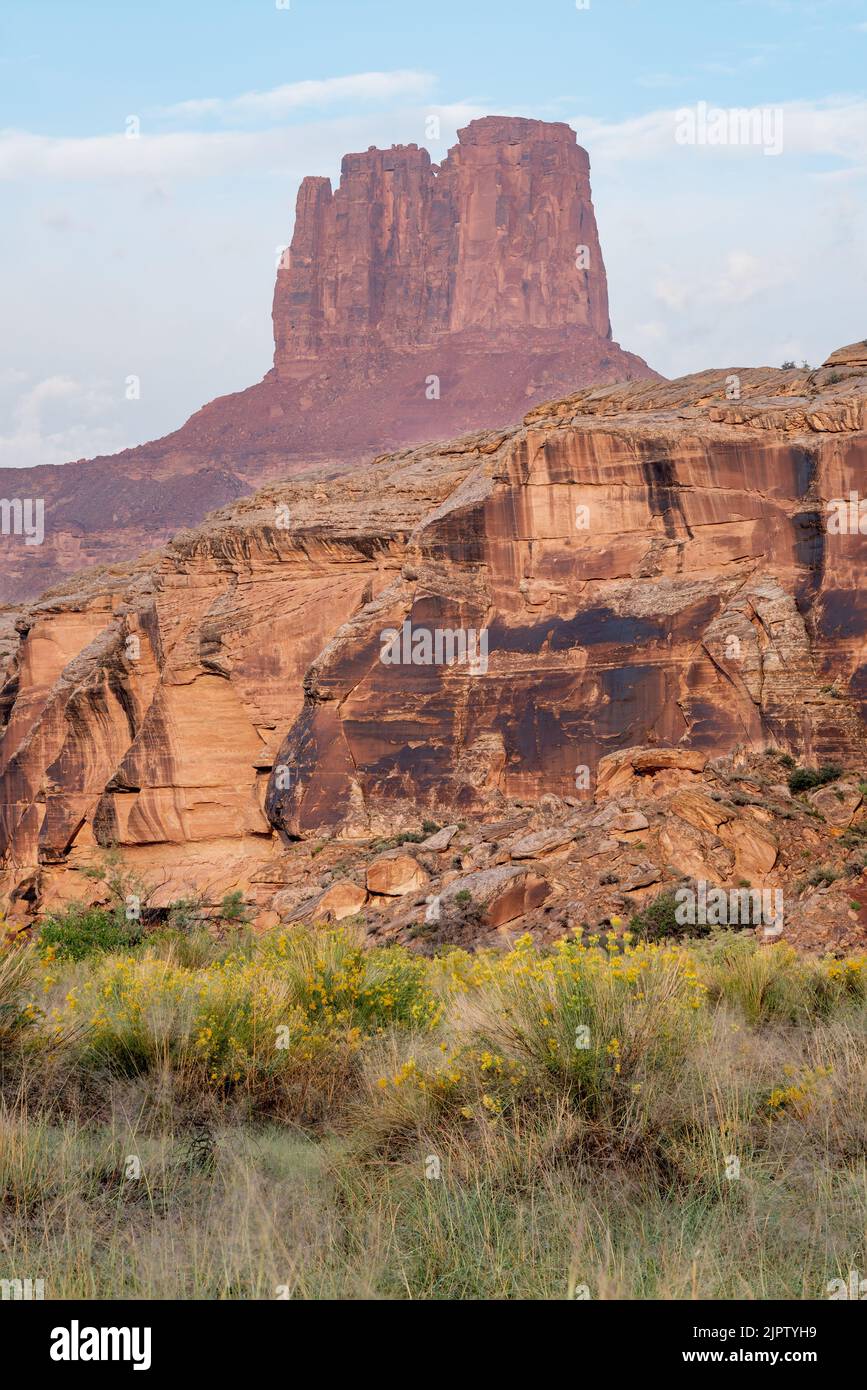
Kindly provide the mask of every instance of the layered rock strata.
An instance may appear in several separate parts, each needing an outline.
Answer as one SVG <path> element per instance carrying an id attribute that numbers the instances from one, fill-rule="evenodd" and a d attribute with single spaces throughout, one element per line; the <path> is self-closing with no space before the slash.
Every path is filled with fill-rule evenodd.
<path id="1" fill-rule="evenodd" d="M 858 499 L 867 450 L 867 352 L 856 344 L 816 372 L 757 370 L 589 389 L 531 411 L 521 426 L 393 455 L 329 485 L 287 481 L 242 500 L 127 569 L 81 576 L 66 590 L 2 617 L 0 643 L 6 678 L 0 692 L 3 885 L 13 914 L 93 892 L 86 868 L 113 845 L 165 903 L 195 890 L 213 898 L 240 886 L 264 912 L 290 873 L 295 841 L 364 843 L 433 821 L 450 826 L 507 820 L 519 803 L 628 797 L 649 768 L 658 787 L 676 790 L 712 758 L 775 746 L 810 764 L 865 765 L 866 617 L 861 579 L 865 544 Z M 703 827 L 728 855 L 715 869 L 729 879 L 766 873 L 737 848 L 747 832 L 708 812 Z M 409 868 L 400 864 L 363 891 L 380 900 Z M 538 884 L 515 876 L 522 902 L 539 908 Z M 672 861 L 688 869 L 684 847 L 671 847 Z"/>

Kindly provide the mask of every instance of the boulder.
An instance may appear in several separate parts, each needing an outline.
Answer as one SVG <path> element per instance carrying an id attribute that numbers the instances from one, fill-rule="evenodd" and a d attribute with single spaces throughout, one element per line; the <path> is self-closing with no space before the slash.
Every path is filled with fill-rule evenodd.
<path id="1" fill-rule="evenodd" d="M 762 827 L 752 818 L 741 818 L 728 823 L 720 828 L 720 838 L 725 846 L 733 851 L 735 858 L 733 876 L 738 880 L 744 880 L 759 887 L 777 863 L 778 847 L 775 838 L 768 830 Z"/>
<path id="2" fill-rule="evenodd" d="M 363 909 L 367 901 L 367 893 L 365 889 L 347 880 L 340 880 L 330 885 L 321 896 L 314 909 L 314 916 L 318 919 L 338 921 L 357 914 Z"/>
<path id="3" fill-rule="evenodd" d="M 397 851 L 377 859 L 368 867 L 366 877 L 367 888 L 370 893 L 382 897 L 399 897 L 411 892 L 420 891 L 429 880 L 429 875 L 413 856 L 403 852 Z"/>
<path id="4" fill-rule="evenodd" d="M 623 892 L 630 892 L 650 886 L 660 882 L 662 877 L 661 871 L 656 865 L 646 864 L 630 871 L 623 879 L 620 886 Z"/>
<path id="5" fill-rule="evenodd" d="M 664 770 L 675 770 L 693 775 L 699 773 L 704 769 L 708 755 L 695 750 L 677 747 L 636 747 L 620 750 L 602 757 L 598 763 L 595 794 L 598 802 L 632 788 L 637 778 L 648 777 Z"/>
<path id="6" fill-rule="evenodd" d="M 571 847 L 573 841 L 575 828 L 572 824 L 543 830 L 520 838 L 509 847 L 509 853 L 512 860 L 533 859 L 548 856 L 559 850 Z"/>
<path id="7" fill-rule="evenodd" d="M 458 829 L 457 824 L 443 827 L 431 835 L 419 845 L 419 850 L 431 852 L 440 853 L 447 851 Z"/>
<path id="8" fill-rule="evenodd" d="M 457 907 L 458 895 L 469 894 L 468 901 L 482 908 L 482 920 L 487 927 L 496 928 L 518 919 L 541 904 L 551 893 L 551 885 L 546 879 L 531 869 L 515 865 L 484 869 L 458 879 L 440 894 L 440 912 L 446 911 L 450 906 Z"/>
<path id="9" fill-rule="evenodd" d="M 608 830 L 618 840 L 627 843 L 643 832 L 648 830 L 649 823 L 647 818 L 641 811 L 624 811 L 609 823 Z"/>
<path id="10" fill-rule="evenodd" d="M 863 798 L 856 783 L 839 781 L 816 789 L 809 794 L 807 799 L 822 816 L 829 825 L 841 831 L 847 828 L 852 822 L 862 803 Z"/>

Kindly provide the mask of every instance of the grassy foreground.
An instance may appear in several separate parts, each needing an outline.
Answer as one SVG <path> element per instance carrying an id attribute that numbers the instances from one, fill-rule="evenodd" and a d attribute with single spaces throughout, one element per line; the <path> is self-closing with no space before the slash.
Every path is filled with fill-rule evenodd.
<path id="1" fill-rule="evenodd" d="M 154 935 L 121 953 L 65 941 L 62 931 L 0 953 L 0 1278 L 43 1278 L 46 1298 L 824 1298 L 829 1279 L 867 1268 L 867 1009 L 867 965 L 861 960 L 819 962 L 733 932 L 677 944 L 572 937 L 544 952 L 523 937 L 508 954 L 451 952 L 428 960 L 398 948 L 363 950 L 356 930 L 292 928 L 256 938 L 239 929 L 222 945 L 202 930 Z"/>

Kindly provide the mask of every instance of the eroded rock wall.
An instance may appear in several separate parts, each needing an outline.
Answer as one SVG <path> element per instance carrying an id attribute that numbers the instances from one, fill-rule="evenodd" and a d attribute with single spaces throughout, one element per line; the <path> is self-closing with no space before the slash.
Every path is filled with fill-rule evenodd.
<path id="1" fill-rule="evenodd" d="M 171 900 L 193 890 L 215 895 L 255 881 L 282 887 L 293 837 L 371 838 L 431 817 L 475 820 L 512 815 L 515 801 L 593 799 L 599 763 L 635 746 L 712 757 L 775 745 L 811 762 L 863 763 L 867 659 L 859 580 L 865 535 L 830 530 L 828 501 L 858 491 L 867 463 L 867 360 L 814 372 L 741 372 L 741 400 L 726 400 L 727 373 L 587 390 L 532 411 L 522 426 L 399 454 L 339 482 L 273 484 L 124 570 L 82 577 L 75 585 L 21 611 L 0 633 L 6 680 L 0 692 L 3 886 L 16 911 L 89 893 L 84 867 L 113 844 Z M 475 661 L 446 659 L 461 633 L 479 638 Z"/>

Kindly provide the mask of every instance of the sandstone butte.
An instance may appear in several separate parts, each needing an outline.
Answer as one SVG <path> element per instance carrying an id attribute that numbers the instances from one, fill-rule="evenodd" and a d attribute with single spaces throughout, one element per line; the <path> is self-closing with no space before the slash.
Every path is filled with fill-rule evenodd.
<path id="1" fill-rule="evenodd" d="M 338 190 L 325 178 L 305 178 L 300 186 L 291 249 L 277 273 L 273 307 L 274 365 L 258 385 L 211 402 L 165 438 L 114 455 L 60 466 L 0 470 L 0 496 L 44 498 L 47 539 L 38 547 L 0 537 L 0 602 L 31 597 L 87 565 L 109 563 L 157 546 L 216 507 L 248 494 L 267 480 L 299 473 L 333 474 L 389 450 L 486 426 L 510 426 L 532 405 L 582 385 L 656 376 L 642 359 L 623 351 L 611 338 L 606 276 L 591 197 L 588 156 L 567 124 L 490 116 L 470 123 L 439 167 L 415 144 L 345 156 Z"/>
<path id="2" fill-rule="evenodd" d="M 638 381 L 588 388 L 529 410 L 521 424 L 391 455 L 328 483 L 290 479 L 233 503 L 140 560 L 81 575 L 38 601 L 2 614 L 1 885 L 13 921 L 105 891 L 86 874 L 111 845 L 150 887 L 150 911 L 196 892 L 212 903 L 238 888 L 259 922 L 363 912 L 374 936 L 496 935 L 523 923 L 541 931 L 624 912 L 686 874 L 718 884 L 787 887 L 786 934 L 815 946 L 863 941 L 867 887 L 856 843 L 867 827 L 861 793 L 867 758 L 867 610 L 863 582 L 866 536 L 829 525 L 828 503 L 861 489 L 867 461 L 867 343 L 839 350 L 819 370 L 737 370 L 741 397 L 729 400 L 732 372 L 712 370 L 672 382 Z M 383 633 L 409 621 L 414 629 L 471 629 L 488 634 L 485 666 L 383 663 Z M 847 771 L 835 786 L 794 798 L 770 746 L 809 764 L 836 762 Z M 396 843 L 427 821 L 446 828 L 427 844 Z M 833 866 L 827 882 L 807 883 L 816 863 Z"/>

